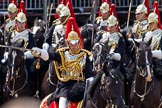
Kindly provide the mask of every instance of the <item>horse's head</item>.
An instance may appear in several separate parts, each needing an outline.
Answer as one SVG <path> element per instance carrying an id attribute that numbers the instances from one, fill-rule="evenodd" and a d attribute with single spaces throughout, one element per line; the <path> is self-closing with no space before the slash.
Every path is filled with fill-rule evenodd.
<path id="1" fill-rule="evenodd" d="M 88 46 L 91 47 L 90 44 L 91 46 L 92 38 L 94 38 L 96 33 L 94 32 L 96 32 L 93 25 L 91 24 L 87 24 L 82 27 L 81 28 L 81 35 L 83 39 L 83 45 L 85 49 L 90 50 L 91 50 L 91 48 L 87 48 Z"/>
<path id="2" fill-rule="evenodd" d="M 105 44 L 103 43 L 97 43 L 93 46 L 92 50 L 93 56 L 93 70 L 98 71 L 105 69 L 104 68 L 104 66 L 107 66 L 104 64 L 108 64 L 109 66 L 110 60 L 111 62 L 109 51 Z"/>
<path id="3" fill-rule="evenodd" d="M 150 45 L 146 43 L 143 41 L 139 44 L 139 45 L 137 49 L 137 54 L 136 52 L 137 56 L 136 54 L 137 64 L 138 69 L 137 67 L 138 71 L 139 69 L 140 75 L 142 75 L 144 77 L 148 77 L 146 76 L 151 75 L 152 77 L 151 67 L 150 69 L 152 62 L 152 55 Z"/>
<path id="4" fill-rule="evenodd" d="M 14 76 L 18 76 L 19 75 L 21 70 L 24 69 L 24 51 L 16 49 L 9 48 L 11 49 L 9 49 L 8 59 L 8 63 L 9 71 L 11 76 L 11 80 Z M 14 45 L 17 47 L 20 47 L 16 45 Z"/>

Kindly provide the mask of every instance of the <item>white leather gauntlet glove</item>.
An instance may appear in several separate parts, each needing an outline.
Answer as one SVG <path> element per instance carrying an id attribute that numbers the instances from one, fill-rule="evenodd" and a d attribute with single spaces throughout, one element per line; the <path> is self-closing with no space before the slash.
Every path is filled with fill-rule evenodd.
<path id="1" fill-rule="evenodd" d="M 32 55 L 31 51 L 26 51 L 24 54 L 25 59 L 33 59 L 33 55 Z"/>
<path id="2" fill-rule="evenodd" d="M 86 84 L 88 81 L 90 85 L 93 81 L 95 79 L 93 78 L 95 77 L 90 77 L 86 79 Z"/>
<path id="3" fill-rule="evenodd" d="M 48 51 L 49 47 L 49 44 L 48 43 L 44 43 L 42 46 L 43 50 L 44 50 Z"/>
<path id="4" fill-rule="evenodd" d="M 40 57 L 44 60 L 47 61 L 49 58 L 48 52 L 45 50 L 35 47 L 33 48 L 32 49 L 32 55 L 36 57 Z"/>
<path id="5" fill-rule="evenodd" d="M 5 52 L 4 54 L 4 58 L 0 61 L 3 63 L 5 63 L 8 59 L 8 52 Z"/>
<path id="6" fill-rule="evenodd" d="M 162 51 L 160 50 L 155 50 L 150 52 L 152 52 L 152 57 L 159 59 L 162 59 Z"/>
<path id="7" fill-rule="evenodd" d="M 111 55 L 111 59 L 116 61 L 120 61 L 121 59 L 121 55 L 118 53 L 112 53 Z"/>

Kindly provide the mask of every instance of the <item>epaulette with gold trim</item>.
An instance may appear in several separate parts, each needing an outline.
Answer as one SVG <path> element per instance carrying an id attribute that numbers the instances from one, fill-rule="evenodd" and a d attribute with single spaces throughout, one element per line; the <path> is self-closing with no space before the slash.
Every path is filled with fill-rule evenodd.
<path id="1" fill-rule="evenodd" d="M 93 54 L 91 52 L 85 49 L 81 49 L 81 51 L 85 52 L 89 55 L 87 56 L 90 56 Z"/>
<path id="2" fill-rule="evenodd" d="M 60 48 L 56 50 L 56 52 L 68 50 L 70 48 L 68 47 L 62 47 L 64 48 Z"/>

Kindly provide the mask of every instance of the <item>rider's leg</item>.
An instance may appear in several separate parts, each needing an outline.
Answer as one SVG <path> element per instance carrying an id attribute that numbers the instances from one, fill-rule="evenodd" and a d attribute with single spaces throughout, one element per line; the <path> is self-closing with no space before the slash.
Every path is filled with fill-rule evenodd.
<path id="1" fill-rule="evenodd" d="M 67 108 L 68 102 L 67 98 L 63 97 L 60 97 L 59 102 L 59 108 Z"/>

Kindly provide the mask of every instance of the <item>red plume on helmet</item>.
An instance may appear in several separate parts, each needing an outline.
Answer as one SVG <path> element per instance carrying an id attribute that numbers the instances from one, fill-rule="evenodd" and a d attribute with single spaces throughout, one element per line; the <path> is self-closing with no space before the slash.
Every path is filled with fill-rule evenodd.
<path id="1" fill-rule="evenodd" d="M 16 0 L 10 0 L 10 3 L 14 3 L 17 7 L 17 3 Z"/>
<path id="2" fill-rule="evenodd" d="M 68 35 L 72 30 L 76 32 L 77 32 L 78 35 L 80 39 L 80 43 L 82 47 L 82 38 L 77 24 L 75 18 L 71 17 L 70 17 L 67 22 L 66 25 L 66 29 L 65 33 L 66 31 L 65 35 L 65 39 L 69 38 L 68 37 Z"/>
<path id="3" fill-rule="evenodd" d="M 66 0 L 66 7 L 67 5 L 70 10 L 71 16 L 71 17 L 75 18 L 74 10 L 72 5 L 72 1 L 70 0 Z"/>
<path id="4" fill-rule="evenodd" d="M 110 5 L 108 6 L 112 5 L 110 4 L 110 0 L 102 0 L 102 3 L 106 2 Z"/>
<path id="5" fill-rule="evenodd" d="M 150 11 L 149 0 L 144 0 L 143 3 L 145 5 L 147 9 L 147 13 L 149 16 Z"/>
<path id="6" fill-rule="evenodd" d="M 26 9 L 24 0 L 21 0 L 20 3 L 20 7 L 18 11 L 19 12 L 17 13 L 22 12 L 26 15 Z M 24 28 L 28 28 L 28 27 L 26 22 L 26 27 Z"/>
<path id="7" fill-rule="evenodd" d="M 156 0 L 154 3 L 154 11 L 158 16 L 158 20 L 159 28 L 162 29 L 162 27 L 160 17 L 160 13 L 158 7 L 158 2 Z"/>
<path id="8" fill-rule="evenodd" d="M 102 0 L 102 3 L 101 4 L 105 2 L 106 2 L 110 5 L 109 6 L 111 5 L 110 0 Z M 98 17 L 102 16 L 101 11 L 98 12 Z"/>
<path id="9" fill-rule="evenodd" d="M 21 12 L 21 11 L 26 15 L 25 3 L 24 0 L 21 0 L 20 5 L 19 12 Z"/>
<path id="10" fill-rule="evenodd" d="M 115 4 L 111 4 L 110 11 L 111 16 L 113 14 L 117 19 L 118 21 L 118 17 L 117 16 Z M 118 31 L 120 31 L 120 28 L 118 23 Z"/>

